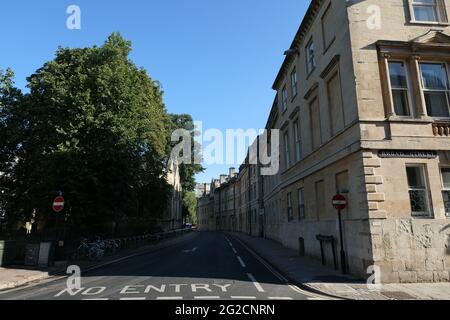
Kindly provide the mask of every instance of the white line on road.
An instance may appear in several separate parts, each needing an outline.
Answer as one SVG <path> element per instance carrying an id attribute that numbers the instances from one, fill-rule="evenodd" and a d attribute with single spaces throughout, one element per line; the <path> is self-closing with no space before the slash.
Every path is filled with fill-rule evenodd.
<path id="1" fill-rule="evenodd" d="M 231 296 L 231 299 L 242 300 L 247 300 L 256 299 L 256 297 L 254 296 Z"/>
<path id="2" fill-rule="evenodd" d="M 251 254 L 262 264 L 273 274 L 279 279 L 287 284 L 294 291 L 300 294 L 302 294 L 312 298 L 316 298 L 319 299 L 321 298 L 327 300 L 339 300 L 334 298 L 329 297 L 329 298 L 324 296 L 306 291 L 299 288 L 298 286 L 290 284 L 288 280 L 278 272 L 271 266 L 266 263 L 255 251 L 251 249 L 244 243 L 239 239 L 235 238 L 236 242 L 237 241 Z"/>
<path id="3" fill-rule="evenodd" d="M 194 299 L 197 300 L 216 300 L 220 299 L 220 296 L 195 296 Z"/>
<path id="4" fill-rule="evenodd" d="M 232 248 L 233 252 L 236 254 L 237 254 L 237 250 L 234 248 Z"/>
<path id="5" fill-rule="evenodd" d="M 259 292 L 265 292 L 265 291 L 262 287 L 257 281 L 256 279 L 252 274 L 248 273 L 247 275 L 248 277 L 252 282 L 256 288 Z"/>
<path id="6" fill-rule="evenodd" d="M 129 298 L 120 298 L 120 300 L 121 300 L 128 301 L 126 300 L 133 301 L 140 301 L 148 299 L 145 297 L 131 297 Z"/>
<path id="7" fill-rule="evenodd" d="M 293 298 L 289 297 L 268 297 L 269 300 L 294 300 Z"/>
<path id="8" fill-rule="evenodd" d="M 90 299 L 81 299 L 84 301 L 106 301 L 110 299 L 108 298 L 94 298 Z"/>
<path id="9" fill-rule="evenodd" d="M 157 297 L 156 300 L 183 300 L 183 297 Z"/>
<path id="10" fill-rule="evenodd" d="M 237 260 L 238 259 L 240 263 L 243 268 L 246 268 L 246 265 L 240 256 L 237 256 Z"/>

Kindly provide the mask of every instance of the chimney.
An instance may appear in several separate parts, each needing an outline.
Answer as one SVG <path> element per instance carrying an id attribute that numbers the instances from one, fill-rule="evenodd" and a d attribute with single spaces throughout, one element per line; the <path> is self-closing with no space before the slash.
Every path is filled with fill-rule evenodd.
<path id="1" fill-rule="evenodd" d="M 232 166 L 229 170 L 229 174 L 230 178 L 234 178 L 236 174 L 236 169 L 233 167 Z"/>
<path id="2" fill-rule="evenodd" d="M 220 183 L 221 185 L 225 183 L 226 181 L 227 175 L 220 175 Z"/>

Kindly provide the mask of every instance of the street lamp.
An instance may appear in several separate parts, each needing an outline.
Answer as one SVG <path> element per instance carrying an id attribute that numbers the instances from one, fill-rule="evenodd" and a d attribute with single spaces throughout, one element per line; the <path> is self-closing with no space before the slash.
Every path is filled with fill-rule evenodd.
<path id="1" fill-rule="evenodd" d="M 291 56 L 295 55 L 299 53 L 299 51 L 295 49 L 289 49 L 285 51 L 284 54 L 286 56 Z"/>

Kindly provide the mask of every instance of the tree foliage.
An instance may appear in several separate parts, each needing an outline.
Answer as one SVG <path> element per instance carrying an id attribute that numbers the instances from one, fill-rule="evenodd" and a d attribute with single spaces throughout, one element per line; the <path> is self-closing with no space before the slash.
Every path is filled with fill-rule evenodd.
<path id="1" fill-rule="evenodd" d="M 140 69 L 128 58 L 132 45 L 118 34 L 112 34 L 102 46 L 77 49 L 59 48 L 54 60 L 48 62 L 27 79 L 30 93 L 25 95 L 13 87 L 11 71 L 0 74 L 0 165 L 0 171 L 4 173 L 1 184 L 9 187 L 8 202 L 10 217 L 19 220 L 27 219 L 33 213 L 43 220 L 51 216 L 51 202 L 60 190 L 64 194 L 74 224 L 93 224 L 108 221 L 119 221 L 127 217 L 158 217 L 165 209 L 168 201 L 169 189 L 163 173 L 167 158 L 168 137 L 173 125 L 163 102 L 163 93 L 157 82 L 152 80 L 144 69 Z"/>

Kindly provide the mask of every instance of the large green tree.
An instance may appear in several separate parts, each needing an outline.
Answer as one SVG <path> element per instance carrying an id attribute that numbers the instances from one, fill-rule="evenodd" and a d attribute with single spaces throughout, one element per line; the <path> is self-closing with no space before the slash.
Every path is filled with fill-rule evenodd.
<path id="1" fill-rule="evenodd" d="M 14 126 L 16 133 L 7 139 L 0 146 L 3 155 L 4 149 L 7 159 L 17 159 L 9 178 L 12 212 L 15 218 L 24 219 L 33 213 L 46 220 L 51 214 L 51 201 L 59 191 L 63 192 L 74 223 L 90 225 L 107 221 L 117 221 L 125 217 L 157 217 L 166 208 L 169 188 L 165 180 L 164 169 L 167 158 L 167 138 L 173 126 L 163 102 L 163 93 L 157 82 L 152 80 L 144 69 L 139 69 L 129 58 L 132 45 L 118 34 L 112 34 L 103 46 L 77 49 L 59 48 L 54 60 L 48 62 L 27 79 L 30 93 L 22 97 L 20 92 L 12 90 L 11 74 L 2 75 L 2 88 L 8 92 L 1 92 L 1 107 L 11 106 L 6 122 L 1 117 L 0 138 Z M 10 126 L 5 130 L 4 122 Z"/>

